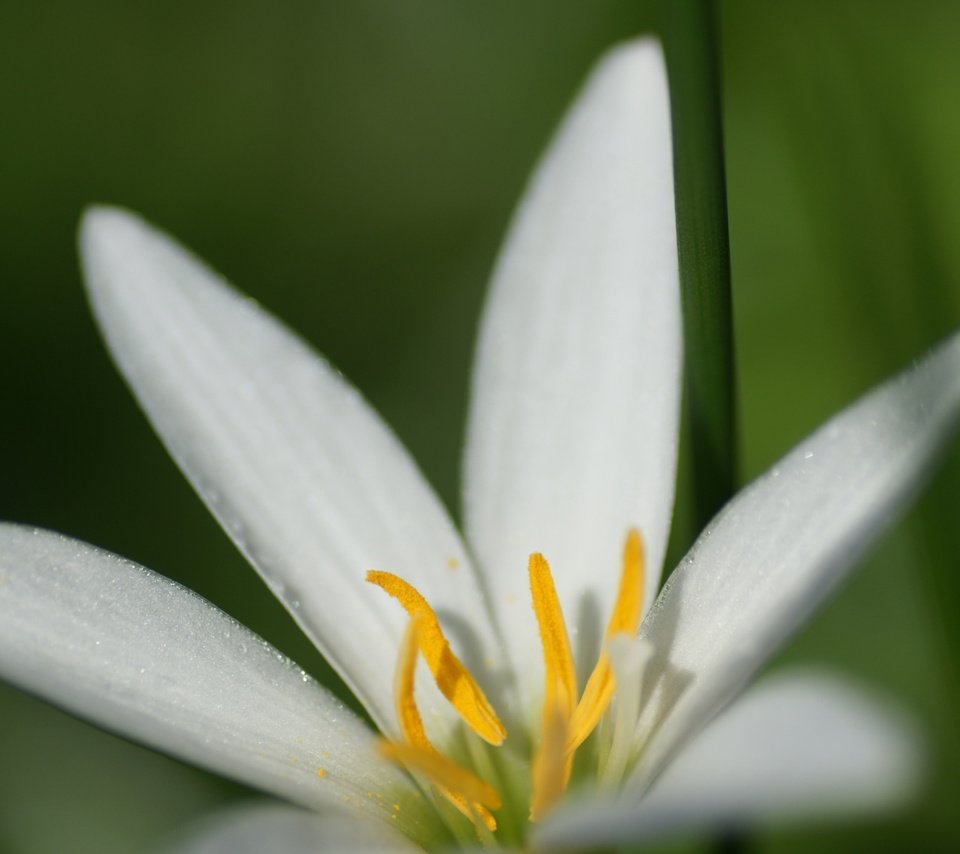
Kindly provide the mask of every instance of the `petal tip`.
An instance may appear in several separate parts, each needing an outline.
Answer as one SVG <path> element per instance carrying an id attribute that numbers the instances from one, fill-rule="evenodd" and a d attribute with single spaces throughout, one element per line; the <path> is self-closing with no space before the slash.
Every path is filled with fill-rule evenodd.
<path id="1" fill-rule="evenodd" d="M 88 293 L 92 294 L 113 280 L 107 273 L 116 268 L 121 260 L 132 256 L 131 243 L 150 229 L 139 216 L 121 207 L 103 204 L 92 204 L 85 208 L 80 219 L 77 236 L 78 250 L 84 279 Z"/>
<path id="2" fill-rule="evenodd" d="M 610 48 L 601 58 L 596 67 L 596 76 L 620 80 L 632 86 L 649 79 L 653 75 L 665 76 L 665 61 L 661 42 L 654 36 L 643 36 L 619 43 Z"/>
<path id="3" fill-rule="evenodd" d="M 126 209 L 116 206 L 98 203 L 94 203 L 86 207 L 82 212 L 78 229 L 78 236 L 81 252 L 89 251 L 94 243 L 107 239 L 112 235 L 123 229 L 128 229 L 132 226 L 141 224 L 140 218 Z"/>

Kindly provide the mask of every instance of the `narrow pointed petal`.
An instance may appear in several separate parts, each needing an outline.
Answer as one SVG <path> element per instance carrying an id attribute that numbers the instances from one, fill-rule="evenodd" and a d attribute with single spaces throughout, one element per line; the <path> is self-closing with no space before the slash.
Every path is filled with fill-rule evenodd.
<path id="1" fill-rule="evenodd" d="M 281 323 L 234 290 L 189 253 L 133 215 L 116 209 L 95 209 L 86 215 L 80 232 L 83 264 L 92 304 L 112 354 L 166 446 L 223 527 L 385 730 L 393 732 L 392 671 L 406 620 L 403 611 L 364 582 L 366 571 L 378 568 L 401 576 L 420 589 L 440 614 L 472 630 L 469 648 L 457 647 L 469 665 L 496 656 L 481 596 L 464 549 L 443 508 L 396 438 L 350 385 Z M 436 734 L 456 718 L 434 686 L 422 685 L 421 707 Z"/>
<path id="2" fill-rule="evenodd" d="M 267 852 L 281 852 L 285 854 L 317 854 L 321 852 L 335 852 L 345 854 L 411 854 L 424 850 L 389 828 L 341 815 L 318 815 L 293 808 L 270 804 L 256 804 L 238 807 L 210 817 L 203 822 L 183 841 L 172 850 L 179 854 L 263 854 Z"/>
<path id="3" fill-rule="evenodd" d="M 602 846 L 681 833 L 691 835 L 733 827 L 751 827 L 757 823 L 823 817 L 837 817 L 889 809 L 915 793 L 922 774 L 922 752 L 917 734 L 901 714 L 836 677 L 811 671 L 773 676 L 757 686 L 713 720 L 678 756 L 639 803 L 628 795 L 617 801 L 575 804 L 567 811 L 559 810 L 537 839 L 549 850 L 576 848 L 579 842 Z"/>
<path id="4" fill-rule="evenodd" d="M 541 551 L 550 563 L 583 673 L 594 663 L 617 587 L 624 538 L 633 526 L 641 531 L 648 553 L 647 604 L 657 590 L 673 503 L 681 358 L 681 341 L 669 105 L 663 58 L 656 42 L 645 40 L 621 46 L 603 60 L 572 109 L 526 191 L 497 266 L 479 337 L 465 460 L 464 508 L 468 538 L 487 578 L 520 673 L 537 672 L 538 645 L 523 573 L 529 554 Z"/>
<path id="5" fill-rule="evenodd" d="M 960 412 L 960 335 L 954 335 L 918 365 L 883 385 L 823 425 L 760 478 L 736 496 L 709 525 L 669 581 L 640 631 L 658 651 L 655 669 L 663 674 L 650 688 L 637 736 L 646 744 L 638 771 L 641 779 L 657 772 L 667 757 L 729 701 L 847 574 L 856 561 L 915 493 L 954 431 Z M 888 641 L 878 628 L 878 645 Z"/>
<path id="6" fill-rule="evenodd" d="M 135 564 L 58 534 L 0 523 L 0 677 L 113 731 L 304 806 L 346 808 L 402 827 L 413 835 L 423 834 L 420 796 L 405 778 L 376 756 L 375 735 L 351 712 L 280 652 L 206 601 L 177 584 Z"/>

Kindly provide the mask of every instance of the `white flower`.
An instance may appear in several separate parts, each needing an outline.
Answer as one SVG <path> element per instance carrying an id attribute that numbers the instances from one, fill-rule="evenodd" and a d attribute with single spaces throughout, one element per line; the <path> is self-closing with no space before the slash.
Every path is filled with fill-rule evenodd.
<path id="1" fill-rule="evenodd" d="M 837 583 L 917 486 L 954 427 L 960 408 L 960 337 L 952 338 L 921 363 L 835 417 L 728 504 L 677 568 L 637 630 L 640 615 L 656 595 L 672 511 L 681 369 L 681 341 L 667 89 L 660 49 L 647 40 L 617 49 L 597 69 L 534 178 L 499 263 L 481 332 L 464 468 L 465 541 L 397 440 L 351 386 L 284 326 L 178 246 L 129 213 L 97 208 L 85 217 L 80 242 L 93 307 L 115 358 L 166 446 L 228 533 L 359 698 L 387 740 L 383 740 L 294 664 L 206 601 L 151 571 L 54 533 L 0 525 L 0 676 L 120 733 L 260 788 L 298 806 L 245 809 L 195 841 L 196 850 L 412 850 L 475 843 L 573 849 L 777 813 L 882 806 L 909 790 L 917 770 L 914 740 L 899 718 L 838 680 L 814 673 L 777 677 L 749 692 L 712 721 Z M 576 712 L 577 695 L 596 664 L 595 681 Z M 442 694 L 422 660 L 431 664 L 457 708 Z M 581 739 L 568 786 L 570 748 Z"/>

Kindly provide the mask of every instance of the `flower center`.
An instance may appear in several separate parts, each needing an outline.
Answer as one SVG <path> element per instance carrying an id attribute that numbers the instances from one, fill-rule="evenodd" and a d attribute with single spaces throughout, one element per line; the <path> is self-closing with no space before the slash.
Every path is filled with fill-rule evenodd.
<path id="1" fill-rule="evenodd" d="M 528 569 L 533 609 L 538 624 L 545 665 L 545 678 L 540 737 L 531 761 L 530 821 L 539 821 L 562 797 L 570 781 L 575 753 L 599 724 L 613 697 L 617 685 L 607 646 L 615 635 L 635 636 L 642 612 L 644 592 L 644 559 L 642 539 L 637 529 L 630 529 L 625 540 L 619 589 L 606 632 L 605 646 L 579 698 L 575 665 L 567 629 L 549 565 L 541 553 L 530 554 Z M 384 739 L 380 746 L 381 754 L 431 783 L 441 796 L 472 822 L 481 838 L 496 831 L 497 823 L 492 812 L 501 807 L 501 797 L 496 789 L 471 771 L 441 753 L 429 741 L 413 694 L 418 655 L 422 655 L 444 697 L 451 703 L 469 729 L 492 746 L 501 746 L 508 733 L 476 680 L 453 651 L 430 604 L 413 586 L 392 573 L 370 570 L 365 580 L 382 588 L 402 605 L 411 619 L 400 646 L 395 679 L 395 702 L 401 740 Z"/>

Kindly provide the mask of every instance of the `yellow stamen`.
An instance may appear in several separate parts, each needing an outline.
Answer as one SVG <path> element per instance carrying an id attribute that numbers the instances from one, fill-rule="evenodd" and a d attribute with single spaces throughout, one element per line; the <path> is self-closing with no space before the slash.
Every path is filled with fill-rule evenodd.
<path id="1" fill-rule="evenodd" d="M 380 743 L 379 750 L 383 756 L 422 774 L 443 790 L 459 795 L 465 803 L 481 804 L 492 809 L 497 809 L 502 805 L 500 796 L 495 789 L 462 767 L 445 757 L 433 748 L 428 749 L 410 744 L 385 740 Z"/>
<path id="2" fill-rule="evenodd" d="M 541 554 L 535 553 L 530 556 L 528 569 L 533 607 L 539 628 L 545 663 L 545 691 L 541 739 L 532 762 L 532 786 L 530 819 L 538 822 L 559 799 L 567 787 L 572 767 L 573 751 L 568 748 L 571 721 L 577 696 L 575 665 L 566 628 L 549 565 Z"/>
<path id="3" fill-rule="evenodd" d="M 569 782 L 573 753 L 567 749 L 569 737 L 569 718 L 556 702 L 555 692 L 549 692 L 544 704 L 541 740 L 533 760 L 531 772 L 532 784 L 530 811 L 530 821 L 539 822 L 547 812 L 562 796 Z"/>
<path id="4" fill-rule="evenodd" d="M 427 778 L 452 805 L 473 822 L 482 841 L 498 827 L 490 810 L 501 806 L 499 793 L 475 774 L 439 753 L 429 741 L 415 700 L 415 677 L 418 655 L 422 654 L 440 690 L 474 732 L 489 743 L 499 746 L 506 737 L 506 730 L 478 684 L 452 650 L 429 603 L 412 585 L 389 572 L 369 571 L 366 579 L 397 599 L 411 618 L 400 647 L 395 682 L 396 713 L 402 737 L 400 741 L 382 740 L 380 750 L 384 756 Z M 604 648 L 578 702 L 576 670 L 570 642 L 550 566 L 541 553 L 530 554 L 528 569 L 532 602 L 543 648 L 545 679 L 541 737 L 532 761 L 530 820 L 539 822 L 560 799 L 569 785 L 575 751 L 589 737 L 608 708 L 617 685 L 609 654 Z M 606 630 L 605 643 L 618 634 L 636 635 L 644 601 L 645 577 L 644 545 L 638 530 L 630 528 L 624 545 L 622 570 L 616 600 Z"/>
<path id="5" fill-rule="evenodd" d="M 561 609 L 548 563 L 541 554 L 531 554 L 529 562 L 530 583 L 534 609 L 540 630 L 545 662 L 545 696 L 543 710 L 543 731 L 532 766 L 531 821 L 538 821 L 563 794 L 569 781 L 574 753 L 596 727 L 611 701 L 616 685 L 609 655 L 603 651 L 578 703 L 574 662 Z M 623 564 L 619 588 L 606 633 L 606 641 L 618 633 L 636 634 L 643 606 L 645 576 L 643 543 L 638 531 L 632 528 L 628 533 L 623 554 Z"/>
<path id="6" fill-rule="evenodd" d="M 556 701 L 560 709 L 569 717 L 573 712 L 577 694 L 577 685 L 574 660 L 562 612 L 549 565 L 543 555 L 535 553 L 530 556 L 528 569 L 533 607 L 539 628 L 545 663 L 546 694 L 556 691 Z"/>
<path id="7" fill-rule="evenodd" d="M 637 529 L 631 529 L 628 533 L 623 554 L 623 567 L 617 597 L 606 631 L 606 641 L 618 633 L 634 635 L 639 625 L 644 598 L 645 566 L 643 542 Z M 571 744 L 569 749 L 574 750 L 581 745 L 596 727 L 611 701 L 615 688 L 615 679 L 609 656 L 604 650 L 586 685 L 573 717 L 570 729 Z"/>
<path id="8" fill-rule="evenodd" d="M 418 617 L 410 621 L 402 639 L 395 676 L 394 691 L 396 712 L 401 732 L 406 742 L 420 748 L 432 748 L 427 736 L 417 707 L 414 693 L 417 656 L 422 619 Z"/>
<path id="9" fill-rule="evenodd" d="M 422 616 L 415 616 L 410 622 L 401 643 L 394 685 L 396 713 L 403 738 L 402 743 L 383 739 L 380 744 L 380 752 L 386 757 L 426 776 L 459 811 L 473 822 L 479 819 L 490 832 L 496 831 L 497 823 L 486 807 L 497 808 L 501 805 L 500 795 L 493 788 L 470 772 L 445 757 L 436 750 L 427 737 L 414 695 L 418 648 L 422 645 L 422 633 L 427 620 Z"/>
<path id="10" fill-rule="evenodd" d="M 456 657 L 443 633 L 435 613 L 421 594 L 411 584 L 390 573 L 372 570 L 367 573 L 366 580 L 380 587 L 399 602 L 411 617 L 422 619 L 422 627 L 418 630 L 419 648 L 441 691 L 475 733 L 492 745 L 500 745 L 506 737 L 506 730 L 480 687 L 460 660 Z"/>

